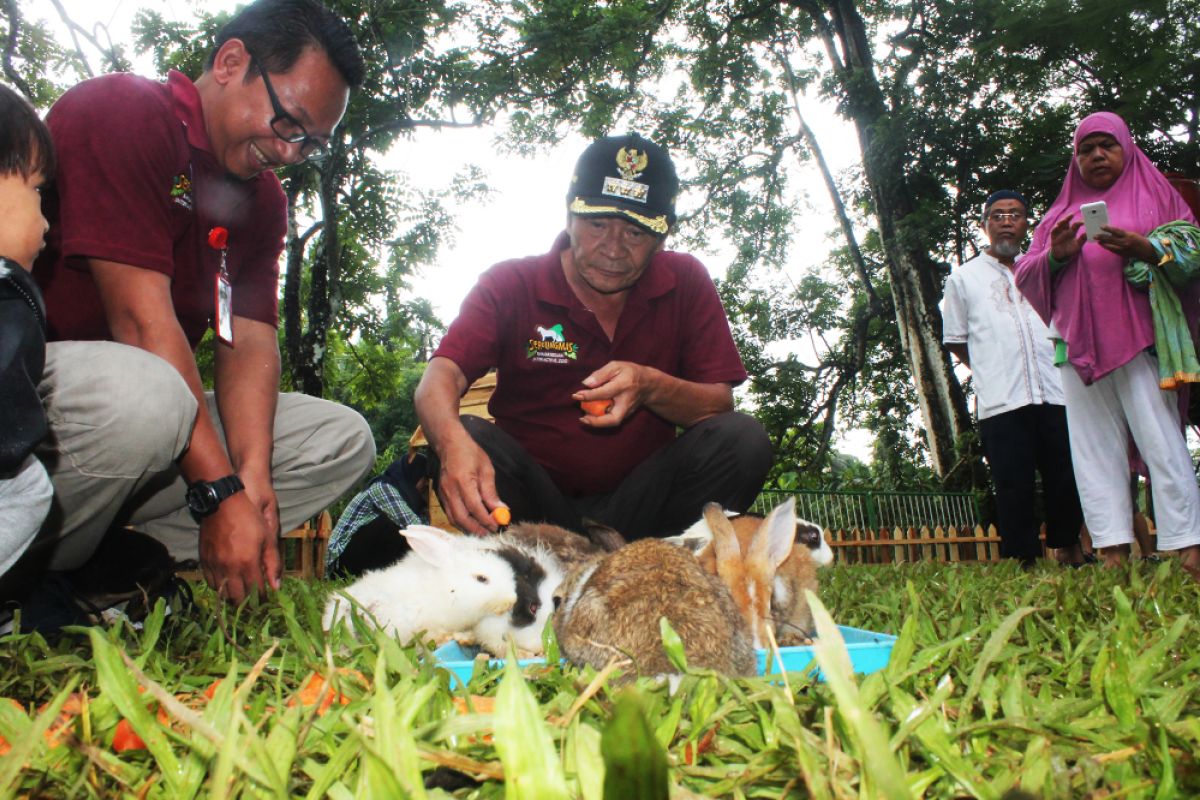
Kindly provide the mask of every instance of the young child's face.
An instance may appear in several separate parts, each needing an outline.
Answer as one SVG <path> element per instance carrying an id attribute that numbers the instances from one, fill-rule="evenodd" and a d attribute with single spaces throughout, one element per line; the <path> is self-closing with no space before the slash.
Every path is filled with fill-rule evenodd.
<path id="1" fill-rule="evenodd" d="M 42 213 L 40 189 L 44 181 L 40 171 L 26 178 L 18 172 L 0 175 L 0 255 L 17 262 L 27 270 L 31 269 L 34 261 L 44 244 L 44 236 L 48 228 L 48 223 Z"/>

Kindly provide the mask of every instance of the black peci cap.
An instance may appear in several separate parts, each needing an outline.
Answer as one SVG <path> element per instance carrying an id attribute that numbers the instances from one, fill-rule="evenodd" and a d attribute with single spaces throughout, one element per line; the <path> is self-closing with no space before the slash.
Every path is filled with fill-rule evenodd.
<path id="1" fill-rule="evenodd" d="M 1024 206 L 1027 213 L 1029 212 L 1029 204 L 1024 195 L 1017 191 L 1008 189 L 1003 189 L 990 194 L 985 201 L 984 206 L 984 215 L 997 201 L 1008 199 L 1014 200 L 1019 202 Z"/>
<path id="2" fill-rule="evenodd" d="M 589 145 L 577 162 L 567 197 L 569 213 L 581 216 L 616 216 L 629 220 L 655 234 L 665 236 L 676 221 L 674 204 L 680 186 L 675 168 L 666 149 L 636 134 L 602 138 Z"/>

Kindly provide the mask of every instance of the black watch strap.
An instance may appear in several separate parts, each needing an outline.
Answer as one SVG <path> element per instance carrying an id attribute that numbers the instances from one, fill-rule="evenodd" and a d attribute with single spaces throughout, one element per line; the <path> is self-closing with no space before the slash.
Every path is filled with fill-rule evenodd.
<path id="1" fill-rule="evenodd" d="M 210 482 L 198 481 L 189 485 L 186 495 L 187 506 L 194 519 L 198 522 L 216 512 L 221 502 L 244 488 L 244 484 L 236 474 L 232 474 Z"/>

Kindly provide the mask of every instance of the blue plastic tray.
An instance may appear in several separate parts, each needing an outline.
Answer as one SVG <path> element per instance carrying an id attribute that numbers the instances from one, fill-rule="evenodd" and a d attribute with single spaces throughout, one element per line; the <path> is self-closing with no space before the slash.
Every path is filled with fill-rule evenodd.
<path id="1" fill-rule="evenodd" d="M 868 674 L 882 669 L 887 665 L 896 637 L 892 635 L 843 626 L 838 626 L 847 647 L 854 671 L 860 674 Z M 464 685 L 470 681 L 475 669 L 478 649 L 464 646 L 452 641 L 438 648 L 434 653 L 440 666 L 450 671 Z M 786 672 L 804 672 L 816 664 L 812 645 L 780 648 L 780 653 Z M 760 675 L 777 673 L 777 664 L 773 658 L 768 665 L 768 651 L 758 650 L 758 671 Z M 518 660 L 520 667 L 546 664 L 545 660 L 541 658 Z M 504 666 L 504 659 L 492 659 L 487 662 L 487 670 L 498 670 Z"/>

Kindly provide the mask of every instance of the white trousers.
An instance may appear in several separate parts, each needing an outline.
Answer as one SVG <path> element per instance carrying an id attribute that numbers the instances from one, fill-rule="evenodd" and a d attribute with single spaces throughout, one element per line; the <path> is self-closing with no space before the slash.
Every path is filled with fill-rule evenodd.
<path id="1" fill-rule="evenodd" d="M 1133 507 L 1129 489 L 1129 438 L 1133 439 L 1150 472 L 1159 550 L 1175 550 L 1200 543 L 1200 491 L 1180 422 L 1177 393 L 1159 389 L 1157 361 L 1145 351 L 1126 364 L 1087 387 L 1069 364 L 1062 372 L 1072 459 L 1084 515 L 1094 546 L 1100 548 L 1131 543 Z"/>

